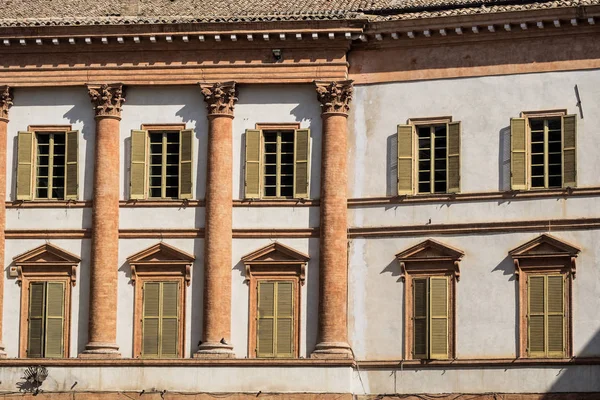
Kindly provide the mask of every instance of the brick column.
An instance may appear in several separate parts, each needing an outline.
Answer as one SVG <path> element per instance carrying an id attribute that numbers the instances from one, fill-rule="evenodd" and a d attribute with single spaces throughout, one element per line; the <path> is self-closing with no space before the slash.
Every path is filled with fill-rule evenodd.
<path id="1" fill-rule="evenodd" d="M 207 176 L 205 219 L 204 260 L 203 332 L 202 343 L 194 357 L 199 358 L 234 358 L 233 347 L 230 343 L 231 321 L 232 221 L 232 126 L 234 105 L 237 100 L 235 82 L 200 84 L 208 109 L 209 130 L 208 135 Z"/>
<path id="2" fill-rule="evenodd" d="M 87 358 L 116 358 L 121 357 L 116 342 L 118 279 L 119 210 L 120 172 L 120 129 L 121 107 L 124 100 L 122 84 L 111 84 L 109 85 L 89 85 L 88 89 L 95 111 L 96 129 L 94 168 L 92 235 L 89 320 L 88 343 L 84 352 L 78 356 Z"/>
<path id="3" fill-rule="evenodd" d="M 3 85 L 0 89 L 0 259 L 4 266 L 5 252 L 5 238 L 6 210 L 5 206 L 6 198 L 6 160 L 7 138 L 8 114 L 8 109 L 12 106 L 13 94 L 11 88 Z M 5 274 L 1 272 L 0 277 L 0 358 L 6 358 L 6 353 L 2 338 L 3 318 L 4 279 Z"/>
<path id="4" fill-rule="evenodd" d="M 347 152 L 347 115 L 352 95 L 352 81 L 342 81 L 340 82 L 316 82 L 318 98 L 321 104 L 323 126 L 322 131 L 321 189 L 320 208 L 320 232 L 318 342 L 311 358 L 353 358 L 348 342 L 347 321 L 348 284 L 347 251 Z"/>

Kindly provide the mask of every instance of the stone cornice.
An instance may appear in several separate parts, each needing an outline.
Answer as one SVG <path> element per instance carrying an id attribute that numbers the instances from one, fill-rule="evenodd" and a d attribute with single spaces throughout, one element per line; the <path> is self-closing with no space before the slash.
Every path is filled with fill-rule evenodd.
<path id="1" fill-rule="evenodd" d="M 349 104 L 352 99 L 353 90 L 352 85 L 353 80 L 344 80 L 346 81 L 331 82 L 315 81 L 318 101 L 321 103 L 321 110 L 323 114 L 332 113 L 338 113 L 347 115 L 349 108 Z"/>
<path id="2" fill-rule="evenodd" d="M 206 83 L 199 83 L 202 93 L 207 104 L 208 114 L 209 116 L 214 115 L 224 115 L 233 116 L 234 107 L 238 99 L 238 93 L 236 83 L 232 81 L 228 82 Z"/>
<path id="3" fill-rule="evenodd" d="M 0 86 L 0 120 L 8 120 L 8 112 L 9 108 L 13 105 L 13 93 L 12 89 L 8 86 Z"/>
<path id="4" fill-rule="evenodd" d="M 120 119 L 121 115 L 122 106 L 125 101 L 125 97 L 122 83 L 113 83 L 115 84 L 87 85 L 88 90 L 94 109 L 96 117 L 112 117 Z"/>

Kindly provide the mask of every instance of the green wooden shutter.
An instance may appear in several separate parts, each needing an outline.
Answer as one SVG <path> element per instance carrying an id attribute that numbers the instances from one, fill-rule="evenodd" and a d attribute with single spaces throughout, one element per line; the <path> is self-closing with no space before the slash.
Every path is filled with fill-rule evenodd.
<path id="1" fill-rule="evenodd" d="M 192 199 L 193 181 L 193 168 L 192 164 L 193 152 L 193 142 L 194 130 L 182 130 L 180 133 L 180 149 L 179 172 L 179 199 Z"/>
<path id="2" fill-rule="evenodd" d="M 261 162 L 260 163 L 261 147 L 261 134 L 260 130 L 246 130 L 245 169 L 245 198 L 261 198 L 260 185 L 261 172 L 260 168 Z"/>
<path id="3" fill-rule="evenodd" d="M 143 289 L 143 310 L 142 333 L 142 357 L 159 357 L 159 339 L 160 333 L 159 329 L 160 315 L 160 283 L 156 282 L 145 282 Z"/>
<path id="4" fill-rule="evenodd" d="M 567 115 L 562 117 L 563 155 L 563 187 L 576 187 L 577 170 L 576 153 L 577 115 Z"/>
<path id="5" fill-rule="evenodd" d="M 431 277 L 430 280 L 430 333 L 430 359 L 448 359 L 448 277 Z"/>
<path id="6" fill-rule="evenodd" d="M 45 309 L 45 300 L 46 282 L 31 282 L 29 288 L 29 304 L 28 327 L 28 336 L 27 357 L 43 357 L 43 347 L 45 323 L 44 319 Z"/>
<path id="7" fill-rule="evenodd" d="M 33 163 L 33 158 L 34 132 L 18 132 L 17 173 L 17 200 L 32 200 L 32 185 Z"/>
<path id="8" fill-rule="evenodd" d="M 294 198 L 309 198 L 309 159 L 310 133 L 310 129 L 300 129 L 295 131 L 294 152 Z"/>
<path id="9" fill-rule="evenodd" d="M 511 188 L 514 190 L 523 190 L 527 189 L 527 175 L 526 142 L 526 119 L 522 118 L 511 118 L 510 122 L 511 134 Z"/>
<path id="10" fill-rule="evenodd" d="M 275 320 L 275 286 L 274 282 L 258 282 L 258 306 L 257 329 L 257 357 L 274 357 L 274 342 Z"/>
<path id="11" fill-rule="evenodd" d="M 47 282 L 46 305 L 46 318 L 45 341 L 45 357 L 50 358 L 62 358 L 64 354 L 64 299 L 65 291 L 63 282 Z"/>
<path id="12" fill-rule="evenodd" d="M 78 198 L 78 171 L 78 153 L 79 131 L 68 131 L 66 134 L 66 157 L 65 180 L 65 198 L 77 200 Z"/>
<path id="13" fill-rule="evenodd" d="M 461 122 L 452 122 L 452 123 L 447 124 L 447 178 L 448 187 L 447 191 L 450 193 L 455 193 L 460 192 L 460 165 L 461 167 L 460 158 L 461 136 Z"/>
<path id="14" fill-rule="evenodd" d="M 398 125 L 397 130 L 398 154 L 398 194 L 413 194 L 413 153 L 414 149 L 413 140 L 414 135 L 412 125 Z"/>
<path id="15" fill-rule="evenodd" d="M 561 358 L 565 356 L 565 324 L 564 301 L 564 279 L 563 275 L 551 275 L 547 277 L 546 303 L 547 305 L 547 325 L 546 329 L 547 335 L 547 355 L 550 357 L 557 357 Z"/>
<path id="16" fill-rule="evenodd" d="M 413 359 L 424 359 L 428 358 L 428 319 L 429 309 L 428 286 L 429 280 L 426 278 L 420 278 L 416 279 L 413 279 Z"/>
<path id="17" fill-rule="evenodd" d="M 545 354 L 545 303 L 545 276 L 530 276 L 528 279 L 528 357 L 543 357 Z"/>
<path id="18" fill-rule="evenodd" d="M 294 308 L 293 291 L 293 282 L 277 282 L 276 334 L 276 357 L 293 357 L 294 353 L 294 319 L 293 312 Z"/>
<path id="19" fill-rule="evenodd" d="M 176 282 L 162 282 L 161 311 L 161 335 L 160 356 L 166 358 L 176 358 L 178 355 L 178 329 L 179 325 L 178 312 L 178 298 L 179 284 Z"/>
<path id="20" fill-rule="evenodd" d="M 146 187 L 147 163 L 146 165 L 147 141 L 148 132 L 144 130 L 132 130 L 131 135 L 131 154 L 130 177 L 130 199 L 145 199 L 147 196 Z"/>

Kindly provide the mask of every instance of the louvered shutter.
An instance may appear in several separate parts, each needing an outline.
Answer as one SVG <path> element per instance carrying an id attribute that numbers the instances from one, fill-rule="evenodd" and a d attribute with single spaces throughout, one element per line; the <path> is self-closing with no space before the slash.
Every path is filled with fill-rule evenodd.
<path id="1" fill-rule="evenodd" d="M 430 277 L 430 329 L 430 359 L 448 359 L 448 277 Z"/>
<path id="2" fill-rule="evenodd" d="M 34 132 L 18 132 L 17 171 L 17 200 L 32 200 L 32 195 L 33 155 Z"/>
<path id="3" fill-rule="evenodd" d="M 300 129 L 295 131 L 294 152 L 294 198 L 309 198 L 309 175 L 310 133 L 310 129 Z"/>
<path id="4" fill-rule="evenodd" d="M 547 355 L 550 357 L 556 357 L 561 358 L 565 356 L 565 324 L 564 301 L 564 277 L 561 275 L 551 275 L 547 277 L 547 293 L 546 297 L 547 311 Z"/>
<path id="5" fill-rule="evenodd" d="M 260 189 L 260 184 L 261 172 L 260 168 L 261 162 L 260 163 L 261 148 L 260 150 L 261 142 L 260 137 L 261 133 L 260 130 L 246 130 L 245 169 L 245 198 L 261 198 Z"/>
<path id="6" fill-rule="evenodd" d="M 28 338 L 27 357 L 43 357 L 43 347 L 45 323 L 44 315 L 45 313 L 45 294 L 46 286 L 45 282 L 31 282 L 29 288 L 29 304 L 28 327 Z"/>
<path id="7" fill-rule="evenodd" d="M 447 124 L 447 152 L 447 179 L 448 187 L 447 191 L 450 193 L 455 193 L 460 192 L 460 164 L 461 130 L 461 122 L 454 122 Z"/>
<path id="8" fill-rule="evenodd" d="M 78 163 L 79 131 L 68 131 L 66 134 L 66 157 L 65 180 L 65 198 L 77 200 L 78 198 L 78 171 Z"/>
<path id="9" fill-rule="evenodd" d="M 545 304 L 545 276 L 530 276 L 528 279 L 528 353 L 529 357 L 543 357 L 545 354 Z"/>
<path id="10" fill-rule="evenodd" d="M 147 167 L 146 160 L 148 133 L 144 130 L 132 130 L 131 135 L 131 154 L 130 177 L 130 199 L 144 199 L 147 197 L 146 188 L 146 183 Z"/>
<path id="11" fill-rule="evenodd" d="M 161 358 L 176 358 L 178 355 L 178 298 L 179 284 L 176 282 L 162 282 L 161 315 L 161 339 L 160 354 Z"/>
<path id="12" fill-rule="evenodd" d="M 514 190 L 523 190 L 527 189 L 527 175 L 526 142 L 526 119 L 522 118 L 511 118 L 510 124 L 511 130 L 511 188 Z"/>
<path id="13" fill-rule="evenodd" d="M 576 149 L 577 119 L 577 115 L 567 115 L 562 117 L 563 155 L 563 187 L 576 187 L 577 174 Z"/>
<path id="14" fill-rule="evenodd" d="M 64 354 L 64 282 L 47 282 L 46 307 L 46 318 L 45 341 L 45 358 L 62 358 Z"/>
<path id="15" fill-rule="evenodd" d="M 159 353 L 159 347 L 160 333 L 159 329 L 160 315 L 160 283 L 156 282 L 145 282 L 143 289 L 143 310 L 142 333 L 142 357 L 158 357 Z"/>
<path id="16" fill-rule="evenodd" d="M 293 327 L 294 323 L 293 310 L 294 306 L 293 295 L 293 282 L 277 282 L 277 306 L 276 313 L 277 317 L 276 324 L 276 357 L 292 357 L 294 353 L 293 341 L 294 335 Z"/>
<path id="17" fill-rule="evenodd" d="M 275 320 L 275 286 L 274 282 L 258 282 L 258 309 L 257 332 L 257 357 L 274 357 L 274 342 Z"/>
<path id="18" fill-rule="evenodd" d="M 410 125 L 398 125 L 397 130 L 398 154 L 398 194 L 413 194 L 413 156 L 414 147 L 413 142 L 413 127 Z"/>
<path id="19" fill-rule="evenodd" d="M 417 279 L 413 279 L 413 359 L 424 359 L 428 358 L 428 316 L 429 312 L 428 301 L 428 278 L 419 278 Z"/>
<path id="20" fill-rule="evenodd" d="M 180 133 L 180 149 L 179 172 L 179 199 L 192 199 L 193 182 L 193 169 L 192 165 L 193 151 L 193 142 L 194 130 L 182 130 Z"/>

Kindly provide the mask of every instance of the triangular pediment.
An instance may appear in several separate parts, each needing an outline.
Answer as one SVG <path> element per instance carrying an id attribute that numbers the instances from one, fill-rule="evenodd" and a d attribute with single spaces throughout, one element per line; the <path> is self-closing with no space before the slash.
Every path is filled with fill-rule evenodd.
<path id="1" fill-rule="evenodd" d="M 13 258 L 13 260 L 16 265 L 37 263 L 42 264 L 71 264 L 76 265 L 81 261 L 79 257 L 67 251 L 49 243 L 43 245 L 19 255 Z"/>
<path id="2" fill-rule="evenodd" d="M 565 256 L 576 257 L 580 250 L 580 249 L 571 244 L 568 243 L 548 234 L 543 234 L 512 250 L 508 253 L 514 258 L 529 257 L 548 257 Z"/>
<path id="3" fill-rule="evenodd" d="M 295 262 L 300 263 L 305 263 L 310 259 L 309 256 L 294 249 L 277 242 L 274 242 L 242 257 L 241 260 L 245 263 L 259 263 L 280 262 L 291 263 Z"/>
<path id="4" fill-rule="evenodd" d="M 413 261 L 446 260 L 459 260 L 465 255 L 462 251 L 432 239 L 428 239 L 408 249 L 396 254 L 396 258 L 401 261 Z"/>
<path id="5" fill-rule="evenodd" d="M 157 263 L 166 262 L 175 263 L 192 263 L 196 257 L 163 242 L 160 242 L 127 258 L 127 259 L 130 264 L 143 263 Z"/>

